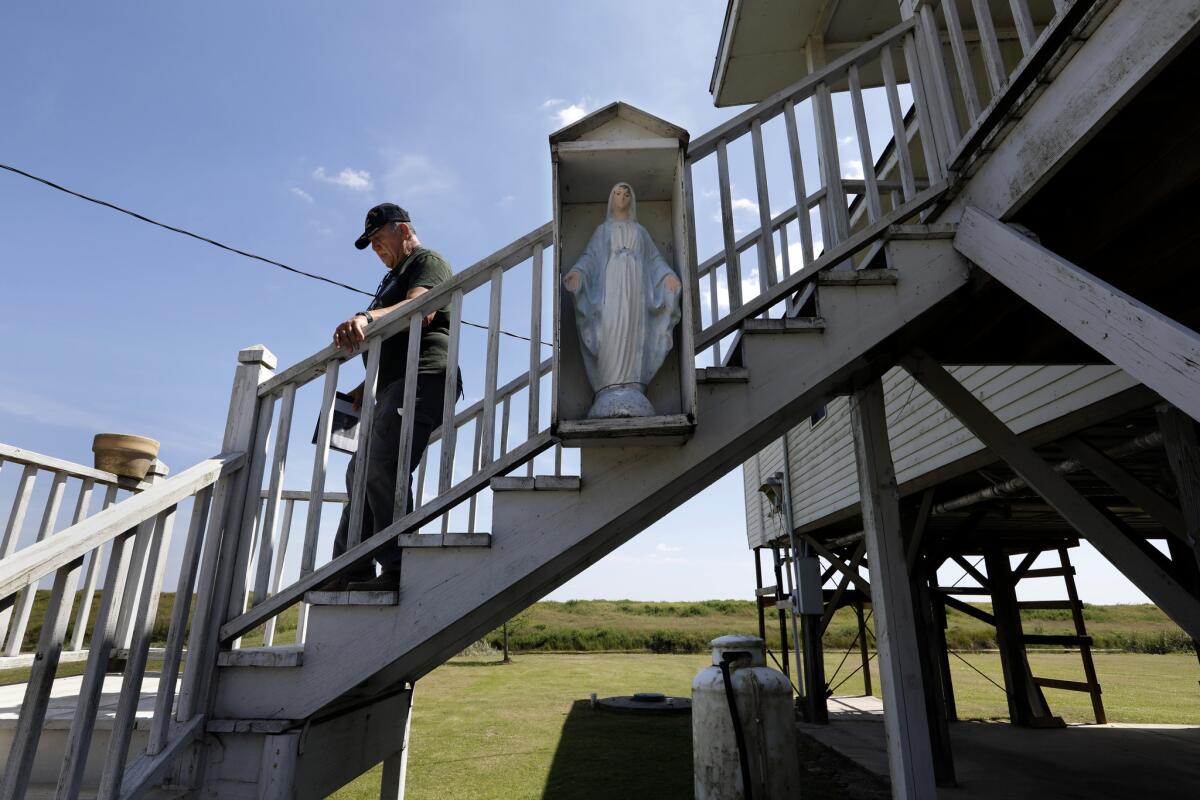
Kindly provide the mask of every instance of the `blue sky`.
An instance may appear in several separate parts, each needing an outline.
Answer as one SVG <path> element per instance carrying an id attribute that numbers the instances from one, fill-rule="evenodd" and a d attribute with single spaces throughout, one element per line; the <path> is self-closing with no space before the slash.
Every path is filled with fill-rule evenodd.
<path id="1" fill-rule="evenodd" d="M 0 15 L 0 96 L 5 110 L 0 132 L 0 160 L 181 227 L 370 290 L 382 275 L 378 260 L 351 247 L 367 207 L 387 199 L 410 209 L 423 240 L 461 269 L 551 218 L 548 132 L 618 98 L 700 134 L 732 114 L 713 107 L 707 91 L 725 0 L 655 0 L 651 2 L 516 2 L 502 3 L 239 3 L 9 4 Z M 324 346 L 334 325 L 365 304 L 354 294 L 235 256 L 0 172 L 0 320 L 9 348 L 9 367 L 0 376 L 0 441 L 87 463 L 92 433 L 102 430 L 136 431 L 162 440 L 162 458 L 177 471 L 218 450 L 237 349 L 257 342 L 269 346 L 285 367 Z M 669 599 L 747 596 L 754 585 L 750 556 L 745 546 L 740 470 L 734 472 L 552 596 Z M 1091 600 L 1138 600 L 1107 574 L 1092 587 Z M 733 151 L 735 195 L 752 188 L 743 153 Z M 716 200 L 697 175 L 698 218 L 714 212 Z M 738 196 L 738 219 L 758 219 L 753 200 Z M 291 469 L 291 486 L 305 486 L 307 468 Z M 773 192 L 771 205 L 776 214 L 794 201 Z M 782 145 L 776 131 L 768 136 L 768 155 Z M 701 233 L 702 257 L 717 245 Z M 316 411 L 300 405 L 296 419 L 311 419 Z"/>

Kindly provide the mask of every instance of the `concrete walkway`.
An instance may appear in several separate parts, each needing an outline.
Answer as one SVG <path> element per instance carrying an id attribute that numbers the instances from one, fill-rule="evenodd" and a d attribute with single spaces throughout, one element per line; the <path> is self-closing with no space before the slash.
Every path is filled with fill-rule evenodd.
<path id="1" fill-rule="evenodd" d="M 1193 799 L 1200 793 L 1200 727 L 1175 725 L 1070 725 L 1063 729 L 1034 730 L 1014 727 L 1005 722 L 954 722 L 950 727 L 958 786 L 938 791 L 940 800 L 1014 800 L 1035 799 L 1124 800 L 1146 797 L 1162 800 Z M 829 700 L 830 725 L 799 724 L 799 731 L 850 759 L 868 771 L 887 779 L 882 702 L 875 697 L 836 697 Z"/>

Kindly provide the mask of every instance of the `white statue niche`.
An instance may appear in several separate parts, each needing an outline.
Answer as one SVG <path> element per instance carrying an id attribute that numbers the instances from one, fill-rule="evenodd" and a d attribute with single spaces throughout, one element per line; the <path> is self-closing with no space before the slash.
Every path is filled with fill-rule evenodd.
<path id="1" fill-rule="evenodd" d="M 583 255 L 563 279 L 563 287 L 574 296 L 576 323 L 585 370 L 596 396 L 586 416 L 590 419 L 655 416 L 656 411 L 644 392 L 673 346 L 673 331 L 680 318 L 680 279 L 658 250 L 646 229 L 637 222 L 635 192 L 628 183 L 618 182 L 610 191 L 605 222 L 596 228 Z"/>

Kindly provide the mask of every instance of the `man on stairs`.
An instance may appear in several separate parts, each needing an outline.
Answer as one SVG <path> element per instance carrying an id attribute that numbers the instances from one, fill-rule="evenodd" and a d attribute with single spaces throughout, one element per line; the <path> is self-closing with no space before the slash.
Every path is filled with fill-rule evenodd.
<path id="1" fill-rule="evenodd" d="M 370 305 L 335 327 L 333 344 L 353 353 L 365 339 L 367 328 L 394 313 L 403 313 L 404 307 L 453 275 L 445 258 L 421 245 L 407 211 L 389 202 L 371 208 L 366 217 L 364 230 L 354 244 L 359 251 L 370 245 L 387 270 Z M 401 408 L 404 396 L 408 330 L 388 337 L 382 344 L 374 408 L 361 411 L 374 414 L 368 442 L 360 442 L 358 452 L 351 460 L 346 475 L 347 491 L 352 493 L 354 469 L 367 468 L 362 537 L 363 541 L 392 524 L 398 468 L 398 453 L 402 427 Z M 443 412 L 449 336 L 449 313 L 445 307 L 426 316 L 421 334 L 411 461 L 405 470 L 409 484 L 407 512 L 413 510 L 412 474 L 419 464 L 433 430 L 440 425 Z M 395 590 L 399 584 L 401 547 L 394 546 L 375 555 L 381 570 L 377 577 L 369 562 L 360 566 L 360 571 L 329 582 L 324 590 Z M 345 504 L 333 547 L 334 558 L 346 552 L 350 518 L 350 503 Z M 356 409 L 361 408 L 364 384 L 351 391 Z"/>

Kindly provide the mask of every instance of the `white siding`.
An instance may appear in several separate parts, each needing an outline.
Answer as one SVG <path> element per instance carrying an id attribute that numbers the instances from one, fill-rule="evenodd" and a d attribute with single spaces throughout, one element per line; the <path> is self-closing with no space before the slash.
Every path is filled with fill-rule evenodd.
<path id="1" fill-rule="evenodd" d="M 1048 366 L 966 366 L 949 368 L 953 374 L 1016 432 L 1027 431 L 1137 385 L 1133 379 L 1113 366 Z M 788 434 L 792 480 L 793 518 L 798 527 L 858 504 L 858 490 L 849 420 L 848 398 L 842 397 L 829 402 L 826 418 L 813 427 L 807 418 Z M 904 371 L 895 367 L 883 377 L 890 441 L 900 485 L 982 450 L 982 445 Z M 747 462 L 747 534 L 750 547 L 764 544 L 761 503 L 751 498 L 751 475 L 755 458 Z M 756 475 L 767 476 L 782 468 L 781 447 L 776 443 L 761 453 Z"/>

